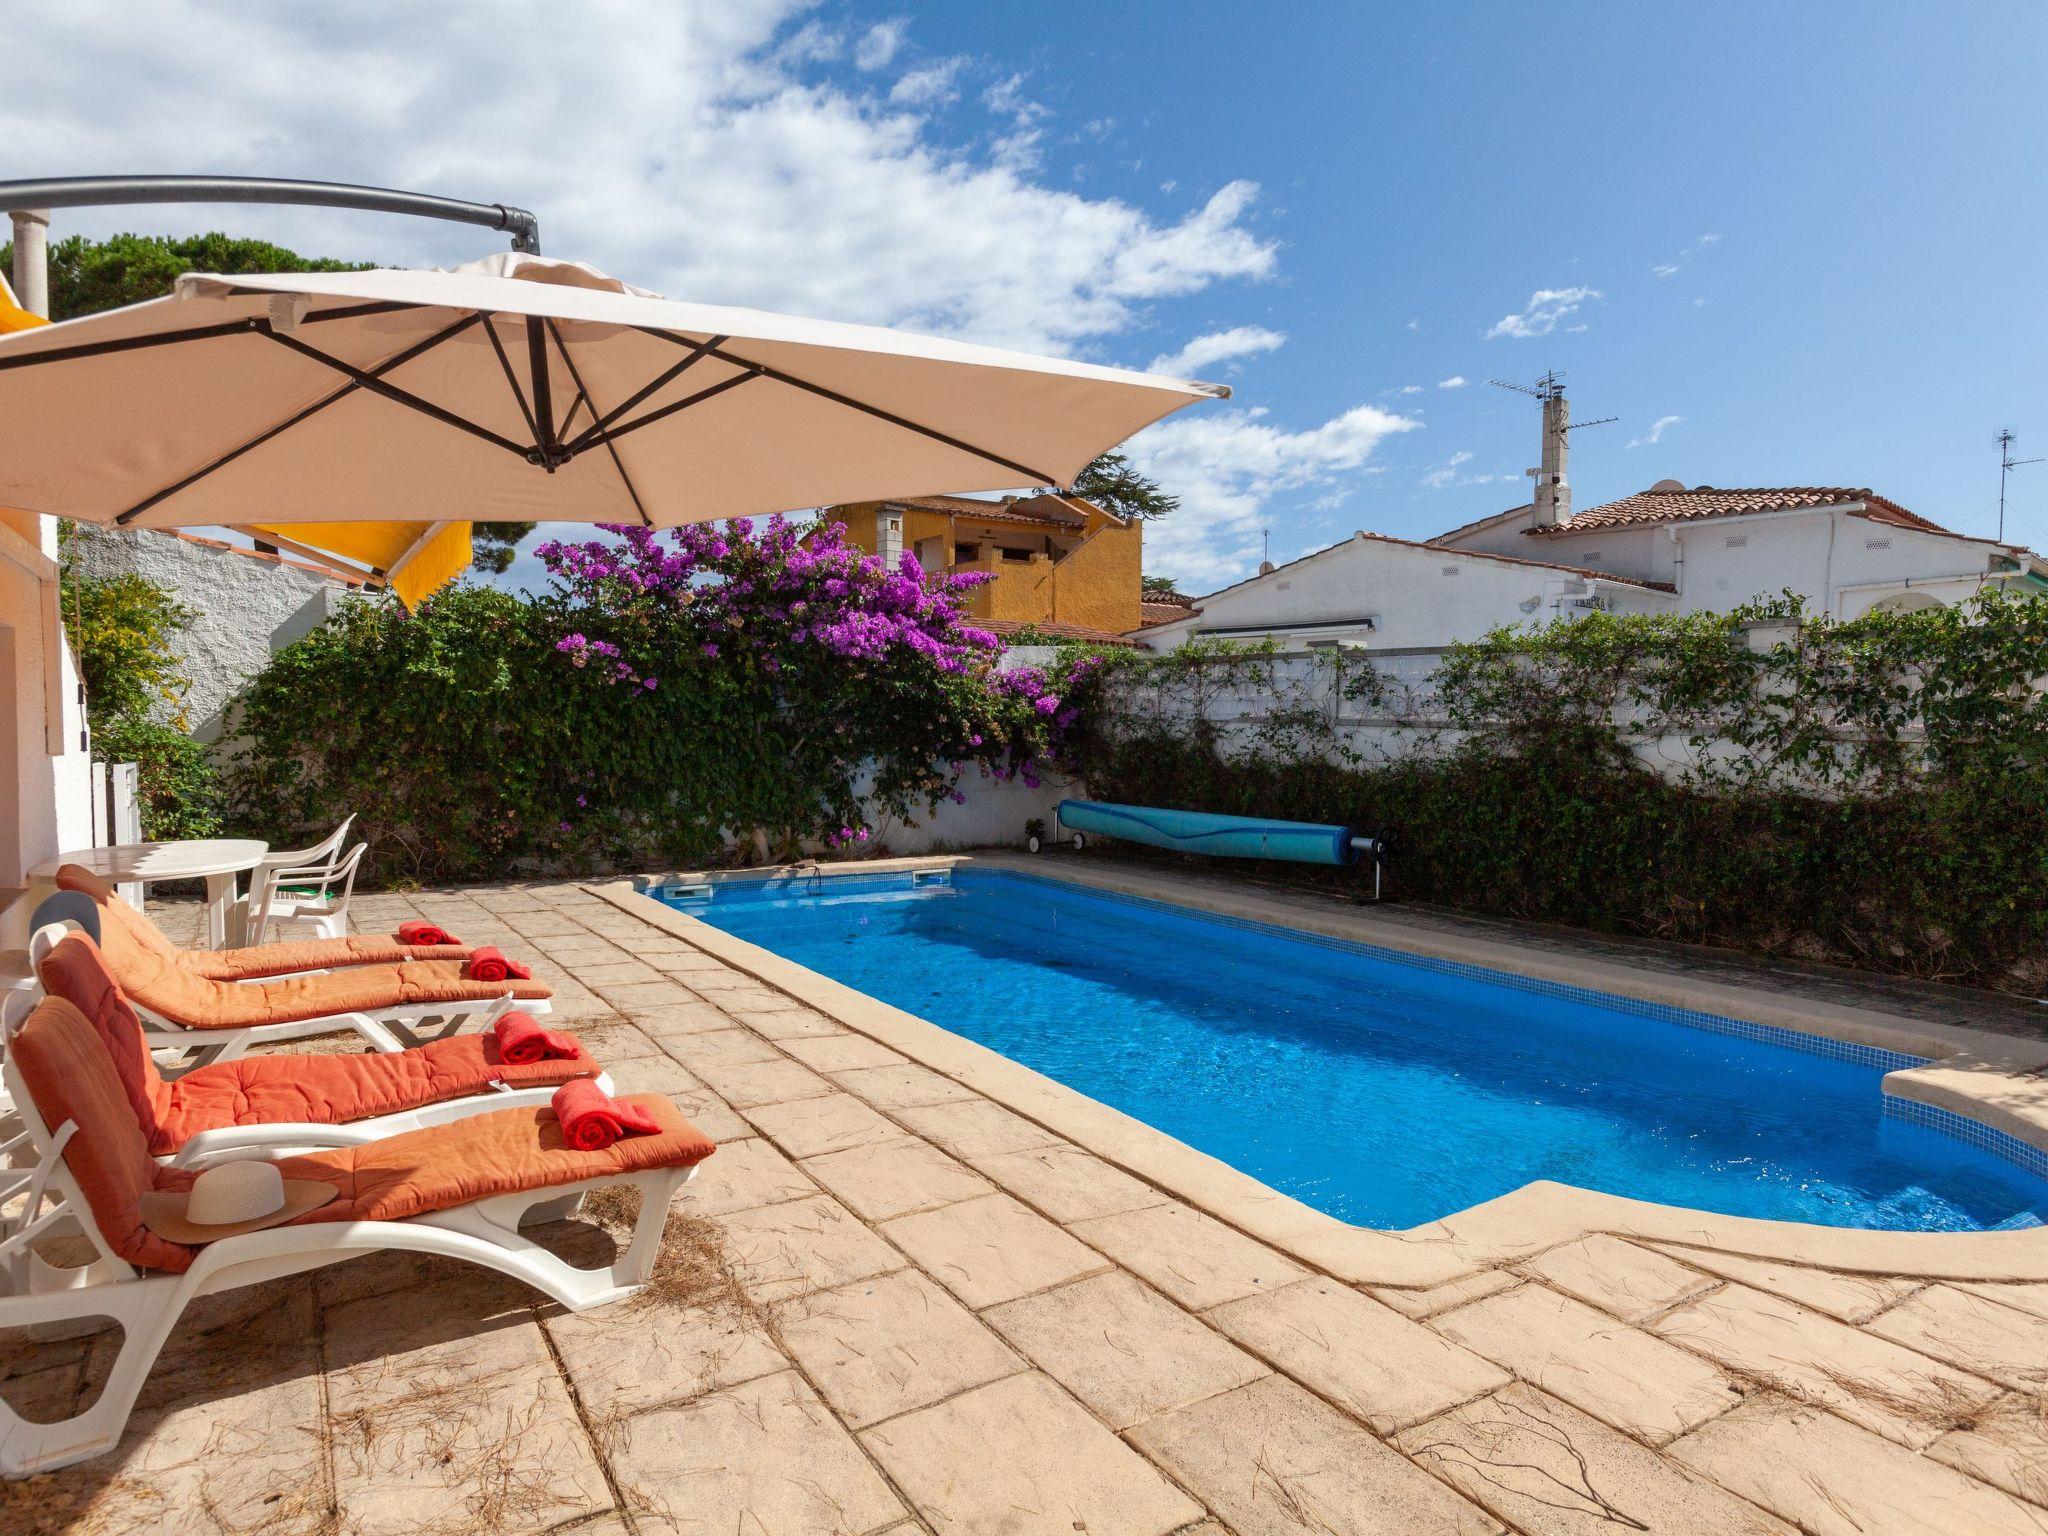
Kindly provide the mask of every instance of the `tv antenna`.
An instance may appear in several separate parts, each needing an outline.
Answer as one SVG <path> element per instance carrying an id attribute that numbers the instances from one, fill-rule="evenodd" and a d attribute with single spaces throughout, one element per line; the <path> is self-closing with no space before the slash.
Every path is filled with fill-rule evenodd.
<path id="1" fill-rule="evenodd" d="M 1564 375 L 1555 371 L 1549 371 L 1532 385 L 1494 379 L 1488 381 L 1491 385 L 1524 394 L 1547 405 L 1564 399 Z M 1581 428 L 1613 423 L 1619 420 L 1618 415 L 1562 425 L 1559 430 L 1567 432 Z"/>
<path id="2" fill-rule="evenodd" d="M 2043 462 L 2048 460 L 2040 457 L 2023 460 L 2013 460 L 2010 455 L 2011 447 L 2016 440 L 2016 434 L 2009 429 L 2002 429 L 1997 439 L 2001 452 L 2001 471 L 1998 509 L 1998 542 L 2003 543 L 2006 501 L 2006 482 L 2010 471 L 2014 468 Z"/>

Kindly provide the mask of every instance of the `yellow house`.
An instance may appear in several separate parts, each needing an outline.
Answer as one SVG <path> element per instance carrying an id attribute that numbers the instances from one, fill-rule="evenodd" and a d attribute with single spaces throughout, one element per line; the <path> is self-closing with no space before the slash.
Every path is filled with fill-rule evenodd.
<path id="1" fill-rule="evenodd" d="M 1140 625 L 1143 523 L 1123 519 L 1080 497 L 1045 493 L 991 500 L 958 496 L 923 496 L 839 505 L 826 510 L 826 520 L 845 524 L 849 543 L 892 560 L 909 550 L 927 572 L 984 573 L 993 578 L 968 595 L 969 616 L 1000 634 L 1031 628 L 1056 636 L 1114 642 Z"/>

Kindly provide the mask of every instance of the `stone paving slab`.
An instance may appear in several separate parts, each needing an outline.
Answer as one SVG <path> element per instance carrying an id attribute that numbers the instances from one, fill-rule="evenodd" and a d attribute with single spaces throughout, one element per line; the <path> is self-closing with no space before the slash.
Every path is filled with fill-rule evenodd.
<path id="1" fill-rule="evenodd" d="M 1558 1400 L 1518 1383 L 1403 1432 L 1394 1442 L 1405 1453 L 1473 1501 L 1530 1536 L 1607 1536 L 1618 1530 L 1662 1531 L 1692 1536 L 1792 1536 L 1791 1526 Z"/>
<path id="2" fill-rule="evenodd" d="M 1503 1525 L 1324 1402 L 1283 1376 L 1267 1376 L 1242 1388 L 1151 1419 L 1131 1433 L 1131 1442 L 1170 1472 L 1240 1536 L 1320 1536 L 1335 1531 L 1364 1536 L 1411 1536 L 1501 1532 Z"/>
<path id="3" fill-rule="evenodd" d="M 2048 1532 L 2048 1286 L 1850 1273 L 1596 1233 L 1424 1288 L 1345 1284 L 1261 1242 L 568 881 L 357 898 L 377 929 L 418 913 L 532 954 L 622 1091 L 669 1092 L 722 1148 L 676 1202 L 718 1257 L 715 1300 L 643 1300 L 572 1316 L 515 1282 L 450 1260 L 383 1254 L 202 1302 L 174 1336 L 117 1451 L 34 1485 L 29 1524 L 0 1502 L 0 1530 L 208 1533 L 525 1532 L 586 1536 L 1048 1532 L 1056 1536 L 1533 1532 Z M 113 1352 L 106 1336 L 45 1344 L 0 1337 L 0 1394 L 62 1414 L 96 1390 Z M 186 943 L 198 934 L 194 904 L 161 909 Z"/>
<path id="4" fill-rule="evenodd" d="M 1720 1368 L 1650 1334 L 1628 1327 L 1576 1300 L 1530 1284 L 1469 1304 L 1432 1320 L 1441 1333 L 1569 1403 L 1649 1444 L 1661 1444 L 1728 1410 L 1741 1397 L 1738 1383 Z"/>
<path id="5" fill-rule="evenodd" d="M 1246 1348 L 1363 1421 L 1381 1436 L 1508 1383 L 1508 1374 L 1497 1365 L 1350 1288 L 1326 1279 L 1314 1279 L 1213 1309 L 1208 1319 Z"/>
<path id="6" fill-rule="evenodd" d="M 1127 1429 L 1163 1411 L 1224 1392 L 1268 1374 L 1268 1368 L 1210 1328 L 1125 1272 L 1112 1271 L 991 1308 L 983 1315 L 1005 1338 L 1115 1429 Z"/>
<path id="7" fill-rule="evenodd" d="M 1737 1494 L 1820 1536 L 2039 1536 L 2044 1527 L 2043 1512 L 1811 1406 L 1765 1396 L 1679 1441 L 1669 1449 L 1673 1458 Z"/>
<path id="8" fill-rule="evenodd" d="M 1049 1536 L 1164 1536 L 1203 1515 L 1196 1504 L 1045 1377 L 1031 1374 L 1009 1378 L 867 1430 L 862 1439 L 940 1536 L 1003 1532 Z"/>
<path id="9" fill-rule="evenodd" d="M 1965 1418 L 2000 1394 L 1988 1380 L 1952 1368 L 1872 1332 L 1851 1327 L 1777 1297 L 1731 1285 L 1668 1314 L 1654 1325 L 1659 1333 L 1796 1396 L 1823 1404 L 1846 1418 L 1917 1450 L 1933 1442 L 1959 1417 Z"/>

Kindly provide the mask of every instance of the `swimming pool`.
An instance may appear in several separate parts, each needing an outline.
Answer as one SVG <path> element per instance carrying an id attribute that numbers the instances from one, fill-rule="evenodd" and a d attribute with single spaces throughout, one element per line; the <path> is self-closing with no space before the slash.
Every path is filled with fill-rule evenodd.
<path id="1" fill-rule="evenodd" d="M 715 884 L 710 900 L 678 897 L 667 904 L 888 1003 L 937 1023 L 1136 1117 L 1337 1218 L 1367 1226 L 1401 1229 L 1450 1214 L 1539 1178 L 1716 1213 L 1911 1231 L 2031 1226 L 2048 1215 L 2048 1181 L 1980 1146 L 1884 1112 L 1881 1076 L 1918 1059 L 1764 1028 L 1241 921 L 1012 872 L 961 868 L 945 873 Z"/>

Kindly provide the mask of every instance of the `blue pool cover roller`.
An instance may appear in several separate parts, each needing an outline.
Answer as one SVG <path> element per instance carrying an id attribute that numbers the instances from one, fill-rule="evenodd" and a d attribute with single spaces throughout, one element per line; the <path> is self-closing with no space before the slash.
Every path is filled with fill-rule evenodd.
<path id="1" fill-rule="evenodd" d="M 1098 834 L 1169 849 L 1222 857 L 1260 858 L 1342 866 L 1351 864 L 1357 856 L 1351 828 L 1079 800 L 1062 800 L 1056 811 L 1062 828 Z"/>

